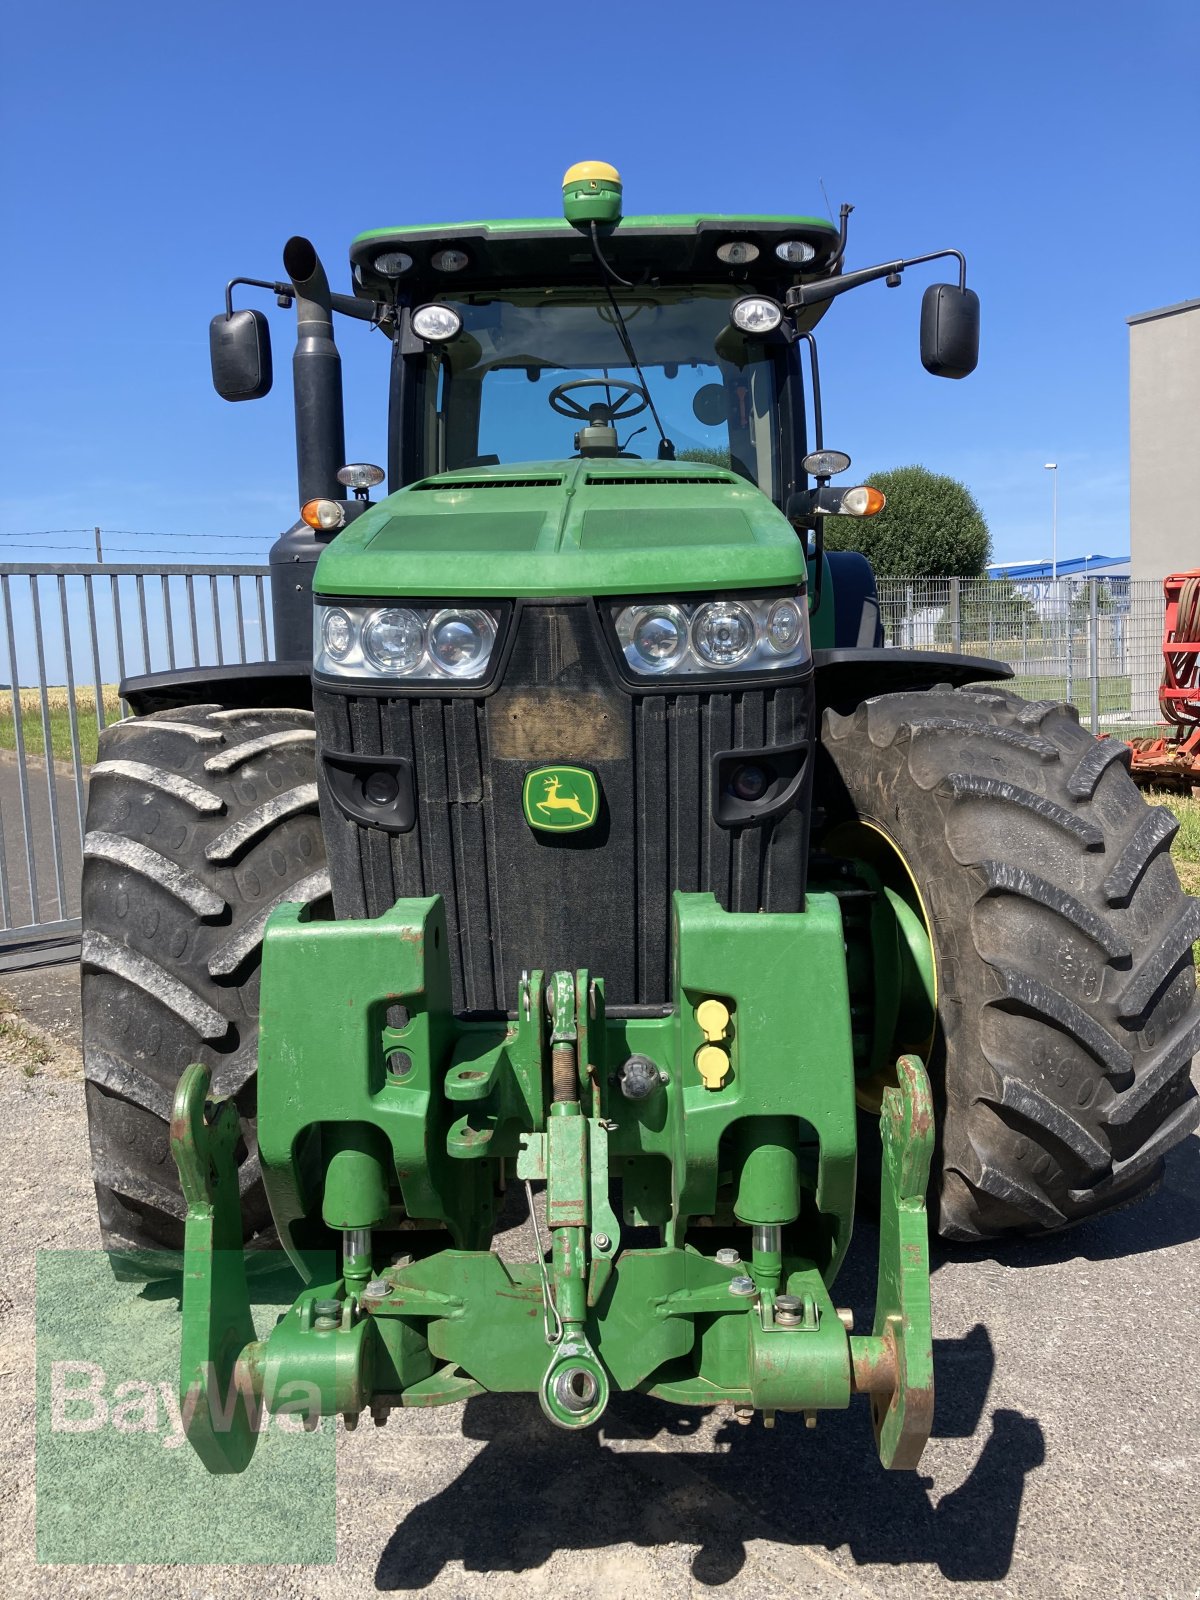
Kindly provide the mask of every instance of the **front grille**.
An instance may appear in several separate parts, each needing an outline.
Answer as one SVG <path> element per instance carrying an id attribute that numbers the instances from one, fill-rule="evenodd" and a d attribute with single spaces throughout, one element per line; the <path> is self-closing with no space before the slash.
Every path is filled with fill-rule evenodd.
<path id="1" fill-rule="evenodd" d="M 630 695 L 620 684 L 588 604 L 524 605 L 514 615 L 517 634 L 500 689 L 488 697 L 381 696 L 314 691 L 319 746 L 330 752 L 407 757 L 413 764 L 418 820 L 410 833 L 393 835 L 348 820 L 334 802 L 321 770 L 321 808 L 329 845 L 335 909 L 339 917 L 377 916 L 400 897 L 441 893 L 446 903 L 457 1011 L 496 1012 L 512 1007 L 522 970 L 585 967 L 605 978 L 609 1005 L 661 1003 L 670 995 L 670 898 L 673 890 L 710 890 L 727 910 L 800 910 L 803 895 L 811 773 L 806 775 L 794 808 L 772 822 L 728 830 L 712 820 L 712 758 L 721 751 L 790 745 L 811 739 L 811 683 L 728 692 L 694 691 Z M 527 771 L 554 762 L 594 769 L 604 798 L 596 825 L 577 833 L 537 833 L 524 822 L 520 793 Z"/>

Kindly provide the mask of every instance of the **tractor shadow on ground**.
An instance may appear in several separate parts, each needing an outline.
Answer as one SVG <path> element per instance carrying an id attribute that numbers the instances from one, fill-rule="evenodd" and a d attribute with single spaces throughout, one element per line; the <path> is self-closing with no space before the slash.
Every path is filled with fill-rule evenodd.
<path id="1" fill-rule="evenodd" d="M 1000 1241 L 985 1246 L 962 1246 L 934 1239 L 930 1267 L 935 1273 L 940 1265 L 988 1259 L 1010 1268 L 1047 1266 L 1075 1260 L 1103 1261 L 1144 1254 L 1192 1242 L 1200 1237 L 1200 1137 L 1190 1136 L 1167 1155 L 1160 1184 L 1151 1194 L 1120 1209 L 1090 1219 L 1071 1228 L 1037 1238 Z"/>
<path id="2" fill-rule="evenodd" d="M 847 1546 L 857 1564 L 934 1564 L 951 1581 L 1000 1580 L 1010 1569 L 1026 1474 L 1044 1461 L 1044 1437 L 1038 1421 L 1011 1410 L 994 1410 L 981 1453 L 965 1483 L 933 1504 L 930 1479 L 911 1473 L 887 1473 L 877 1462 L 865 1407 L 826 1415 L 813 1435 L 798 1417 L 780 1415 L 774 1431 L 724 1421 L 700 1444 L 703 1413 L 669 1408 L 639 1396 L 620 1396 L 599 1429 L 571 1435 L 550 1427 L 531 1397 L 487 1396 L 467 1402 L 463 1418 L 466 1436 L 488 1442 L 452 1485 L 415 1508 L 399 1525 L 379 1556 L 375 1578 L 379 1591 L 420 1590 L 455 1560 L 469 1573 L 521 1573 L 541 1567 L 557 1552 L 692 1545 L 691 1576 L 703 1586 L 721 1586 L 736 1577 L 748 1560 L 747 1546 L 756 1541 L 772 1545 L 769 1561 L 782 1593 L 804 1585 L 803 1554 Z"/>
<path id="3" fill-rule="evenodd" d="M 1010 1569 L 1027 1473 L 1045 1459 L 1045 1440 L 1039 1421 L 1011 1409 L 984 1412 L 996 1362 L 987 1328 L 979 1324 L 962 1339 L 934 1340 L 939 1383 L 934 1437 L 981 1440 L 982 1448 L 966 1481 L 934 1503 L 931 1479 L 916 1473 L 887 1473 L 878 1462 L 866 1402 L 855 1398 L 848 1411 L 823 1413 L 814 1433 L 795 1415 L 779 1414 L 775 1429 L 735 1423 L 728 1414 L 670 1407 L 638 1394 L 616 1395 L 598 1429 L 566 1434 L 545 1421 L 533 1397 L 488 1395 L 466 1402 L 463 1433 L 485 1445 L 453 1483 L 413 1509 L 395 1530 L 377 1560 L 376 1588 L 386 1591 L 422 1589 L 453 1561 L 472 1573 L 521 1573 L 539 1568 L 558 1551 L 608 1551 L 625 1544 L 646 1550 L 692 1544 L 691 1575 L 699 1585 L 720 1586 L 739 1574 L 755 1540 L 771 1544 L 775 1581 L 784 1592 L 803 1584 L 805 1555 L 847 1546 L 857 1564 L 929 1564 L 953 1581 L 995 1582 Z M 869 1325 L 875 1286 L 877 1233 L 865 1226 L 838 1281 L 838 1303 L 852 1305 L 860 1326 Z"/>

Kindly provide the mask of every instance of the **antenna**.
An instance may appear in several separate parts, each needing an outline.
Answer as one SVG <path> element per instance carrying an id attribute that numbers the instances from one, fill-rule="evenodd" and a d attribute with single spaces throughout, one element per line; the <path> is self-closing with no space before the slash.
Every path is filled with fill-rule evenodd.
<path id="1" fill-rule="evenodd" d="M 826 207 L 831 223 L 835 222 L 834 214 L 823 180 L 819 178 L 818 182 L 825 202 Z"/>

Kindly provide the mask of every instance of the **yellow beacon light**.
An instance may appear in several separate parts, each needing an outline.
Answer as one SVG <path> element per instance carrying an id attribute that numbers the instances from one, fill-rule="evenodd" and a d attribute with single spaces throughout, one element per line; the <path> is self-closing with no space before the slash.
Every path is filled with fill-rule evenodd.
<path id="1" fill-rule="evenodd" d="M 563 203 L 565 219 L 574 226 L 584 228 L 592 223 L 612 225 L 621 219 L 622 185 L 619 173 L 612 165 L 599 161 L 583 161 L 569 167 L 563 178 Z"/>

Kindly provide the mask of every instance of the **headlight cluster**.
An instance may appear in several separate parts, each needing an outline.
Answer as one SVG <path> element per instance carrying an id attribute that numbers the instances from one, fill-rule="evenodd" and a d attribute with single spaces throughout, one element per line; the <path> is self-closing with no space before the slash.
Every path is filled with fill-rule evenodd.
<path id="1" fill-rule="evenodd" d="M 636 675 L 694 676 L 726 671 L 757 673 L 797 667 L 807 662 L 810 655 L 808 612 L 803 597 L 743 597 L 695 602 L 648 602 L 623 606 L 614 611 L 614 625 L 626 662 Z"/>
<path id="2" fill-rule="evenodd" d="M 315 607 L 314 665 L 317 673 L 358 678 L 470 681 L 485 677 L 497 637 L 497 616 L 480 608 L 424 608 L 417 606 L 366 607 L 326 605 Z"/>

